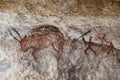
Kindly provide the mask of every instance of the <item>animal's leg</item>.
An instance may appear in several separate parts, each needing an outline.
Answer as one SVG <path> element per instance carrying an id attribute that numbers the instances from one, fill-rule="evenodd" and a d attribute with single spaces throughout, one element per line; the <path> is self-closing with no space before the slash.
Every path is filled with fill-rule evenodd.
<path id="1" fill-rule="evenodd" d="M 52 46 L 55 51 L 58 52 L 58 48 L 57 50 L 54 43 L 52 43 Z"/>
<path id="2" fill-rule="evenodd" d="M 114 53 L 113 52 L 114 47 L 111 41 L 108 46 L 107 44 L 106 51 L 107 49 L 107 54 L 110 54 L 110 52 Z"/>
<path id="3" fill-rule="evenodd" d="M 84 51 L 85 54 L 88 55 L 87 51 L 89 50 L 88 46 Z"/>
<path id="4" fill-rule="evenodd" d="M 107 46 L 109 47 L 107 53 L 108 54 L 110 54 L 111 50 L 113 53 L 113 46 L 111 45 Z"/>
<path id="5" fill-rule="evenodd" d="M 86 41 L 84 37 L 82 39 L 85 44 L 86 47 L 87 45 L 87 47 L 84 51 L 85 54 L 88 55 L 87 50 L 88 52 L 89 47 L 89 43 L 87 42 Z"/>
<path id="6" fill-rule="evenodd" d="M 103 45 L 103 48 L 102 46 L 101 51 L 104 51 L 109 48 L 108 47 L 107 45 Z"/>
<path id="7" fill-rule="evenodd" d="M 93 37 L 91 37 L 89 41 L 90 41 L 88 44 L 88 48 L 93 52 L 94 52 L 95 56 L 96 54 L 96 53 L 91 46 L 94 46 L 92 45 L 97 46 L 96 44 L 91 42 L 91 39 Z"/>
<path id="8" fill-rule="evenodd" d="M 33 52 L 32 55 L 34 59 L 38 64 L 38 61 L 39 63 L 38 58 L 35 54 L 35 52 Z"/>
<path id="9" fill-rule="evenodd" d="M 52 43 L 52 46 L 55 51 L 59 53 L 60 53 L 59 49 L 56 49 L 55 44 L 56 43 Z M 59 62 L 59 57 L 60 56 L 56 57 L 57 62 Z"/>
<path id="10" fill-rule="evenodd" d="M 61 50 L 57 53 L 59 54 L 57 58 L 58 63 L 59 62 L 63 54 L 63 51 Z"/>
<path id="11" fill-rule="evenodd" d="M 58 50 L 59 48 L 58 54 L 59 52 L 59 56 L 57 58 L 58 63 L 61 57 L 62 57 L 63 53 L 64 41 L 63 41 L 59 43 L 59 47 Z"/>
<path id="12" fill-rule="evenodd" d="M 63 52 L 59 52 L 59 54 L 57 58 L 57 62 L 59 62 L 62 56 Z"/>
<path id="13" fill-rule="evenodd" d="M 93 53 L 94 51 L 95 56 L 96 54 L 96 52 L 91 48 L 90 49 Z"/>
<path id="14" fill-rule="evenodd" d="M 84 37 L 82 39 L 85 44 L 87 44 L 87 43 Z"/>
<path id="15" fill-rule="evenodd" d="M 112 48 L 111 51 L 114 55 L 114 48 Z"/>

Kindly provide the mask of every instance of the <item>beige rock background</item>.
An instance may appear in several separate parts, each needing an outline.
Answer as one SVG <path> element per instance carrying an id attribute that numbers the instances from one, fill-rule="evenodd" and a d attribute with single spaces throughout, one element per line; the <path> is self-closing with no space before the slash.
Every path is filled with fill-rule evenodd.
<path id="1" fill-rule="evenodd" d="M 100 15 L 109 16 L 119 16 L 120 14 L 120 1 L 118 0 L 28 0 L 30 1 L 22 0 L 0 0 L 0 10 L 3 11 L 17 12 L 21 12 L 29 14 L 42 15 L 55 15 L 60 16 L 69 15 L 78 14 L 86 16 L 88 15 L 99 16 L 97 15 L 102 16 Z"/>
<path id="2" fill-rule="evenodd" d="M 118 0 L 28 0 L 30 1 L 24 0 L 0 0 L 0 80 L 120 80 L 120 25 L 120 1 Z M 57 26 L 61 31 L 64 35 L 70 37 L 71 39 L 79 37 L 82 34 L 90 29 L 96 28 L 101 34 L 104 33 L 107 35 L 107 40 L 112 42 L 115 47 L 114 54 L 108 54 L 104 51 L 100 51 L 102 47 L 97 46 L 93 46 L 93 49 L 96 51 L 97 55 L 94 55 L 94 53 L 90 51 L 88 51 L 89 55 L 85 55 L 84 51 L 86 47 L 82 40 L 80 39 L 71 45 L 66 43 L 64 46 L 64 53 L 59 63 L 57 63 L 55 56 L 57 55 L 57 51 L 56 53 L 51 46 L 45 49 L 40 50 L 36 54 L 39 58 L 39 63 L 37 64 L 34 60 L 31 54 L 32 50 L 30 50 L 24 53 L 21 50 L 19 43 L 15 40 L 12 37 L 8 32 L 8 28 L 9 29 L 13 27 L 20 33 L 22 37 L 31 29 L 34 28 L 34 25 L 39 25 L 42 24 L 51 24 Z M 93 36 L 93 42 L 99 43 L 101 41 L 95 39 L 96 34 L 95 34 L 93 30 L 91 33 L 85 36 L 85 39 L 88 40 L 89 36 Z"/>

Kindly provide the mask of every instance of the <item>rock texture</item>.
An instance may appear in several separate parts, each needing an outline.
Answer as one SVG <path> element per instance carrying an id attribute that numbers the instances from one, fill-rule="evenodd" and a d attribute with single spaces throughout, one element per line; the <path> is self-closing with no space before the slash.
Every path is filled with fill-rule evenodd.
<path id="1" fill-rule="evenodd" d="M 0 75 L 0 79 L 3 80 L 119 80 L 120 78 L 119 73 L 120 75 L 120 52 L 119 50 L 120 46 L 119 35 L 120 31 L 119 24 L 120 19 L 119 18 L 97 17 L 67 16 L 65 17 L 49 16 L 27 15 L 22 13 L 0 12 L 0 35 L 1 33 L 0 40 Z M 114 45 L 116 49 L 114 50 L 114 54 L 107 54 L 106 51 L 101 51 L 101 47 L 97 46 L 93 46 L 93 48 L 97 54 L 96 56 L 92 51 L 88 50 L 88 55 L 85 54 L 84 51 L 87 47 L 81 39 L 75 42 L 70 45 L 69 43 L 65 43 L 64 49 L 64 53 L 59 63 L 57 63 L 55 56 L 57 56 L 57 53 L 51 46 L 45 49 L 43 49 L 37 52 L 36 55 L 38 55 L 39 59 L 39 63 L 35 62 L 32 55 L 31 54 L 32 50 L 30 50 L 24 53 L 21 50 L 19 43 L 15 40 L 13 38 L 9 33 L 8 30 L 9 29 L 13 27 L 19 32 L 22 37 L 31 29 L 34 28 L 34 25 L 38 25 L 41 24 L 51 24 L 57 26 L 61 31 L 66 36 L 70 37 L 71 39 L 79 37 L 82 34 L 88 30 L 92 28 L 92 31 L 94 26 L 100 33 L 106 33 L 107 35 L 107 40 L 113 42 Z M 97 42 L 94 38 L 96 36 L 94 31 L 91 32 L 91 33 L 85 36 L 85 38 L 88 42 L 89 36 L 93 36 L 93 42 L 99 43 L 99 39 Z M 15 33 L 13 34 L 17 37 Z"/>
<path id="2" fill-rule="evenodd" d="M 91 15 L 96 16 L 100 15 L 107 16 L 120 16 L 120 1 L 118 0 L 68 0 L 70 1 L 66 0 L 28 0 L 30 1 L 22 0 L 1 0 L 0 3 L 0 10 L 3 11 L 21 12 L 24 12 L 28 14 L 34 14 L 39 15 L 37 14 L 46 15 L 55 15 L 59 16 L 70 15 L 76 14 L 85 15 L 83 16 L 87 15 Z"/>
<path id="3" fill-rule="evenodd" d="M 119 4 L 119 0 L 68 0 L 70 1 L 64 0 L 28 0 L 30 1 L 24 0 L 1 0 L 0 3 L 0 80 L 120 80 L 120 26 L 119 9 L 120 5 Z M 58 55 L 56 51 L 50 46 L 47 48 L 37 51 L 36 54 L 38 57 L 39 62 L 37 64 L 35 61 L 32 55 L 31 56 L 32 50 L 32 49 L 28 50 L 27 52 L 23 52 L 21 49 L 19 42 L 14 39 L 13 38 L 7 30 L 13 27 L 19 32 L 22 37 L 29 31 L 37 25 L 41 25 L 43 24 L 48 24 L 53 25 L 59 28 L 60 30 L 64 35 L 66 39 L 76 39 L 82 34 L 88 31 L 88 30 L 92 30 L 90 33 L 85 36 L 85 40 L 89 43 L 89 39 L 92 35 L 92 39 L 91 41 L 97 45 L 92 45 L 92 49 L 96 52 L 96 54 L 90 49 L 86 52 L 89 54 L 85 54 L 85 51 L 89 45 L 84 43 L 84 42 L 81 37 L 79 40 L 73 41 L 73 43 L 66 42 L 64 46 L 64 52 L 59 63 L 57 62 L 56 57 Z M 103 42 L 102 43 L 102 39 L 98 39 L 98 35 L 95 31 L 94 28 L 96 29 L 100 36 L 104 34 L 106 34 L 105 40 L 107 41 Z M 113 42 L 113 48 L 109 47 L 107 50 L 107 46 L 109 46 L 109 42 Z M 109 48 L 114 50 L 109 53 L 106 52 L 110 49 Z M 13 32 L 13 33 L 19 40 L 19 37 Z M 90 15 L 94 15 L 95 16 L 90 16 Z M 85 15 L 87 16 L 82 16 Z M 119 17 L 114 17 L 117 16 Z"/>

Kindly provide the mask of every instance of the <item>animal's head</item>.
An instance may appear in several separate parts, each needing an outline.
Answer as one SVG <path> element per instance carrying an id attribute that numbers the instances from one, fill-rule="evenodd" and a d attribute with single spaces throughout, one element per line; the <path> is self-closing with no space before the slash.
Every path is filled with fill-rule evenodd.
<path id="1" fill-rule="evenodd" d="M 27 44 L 28 42 L 26 39 L 26 35 L 22 38 L 20 34 L 19 34 L 15 28 L 10 29 L 12 30 L 18 35 L 19 39 L 14 36 L 11 32 L 12 31 L 8 30 L 11 36 L 20 43 L 21 48 L 23 52 L 25 52 L 29 49 Z"/>

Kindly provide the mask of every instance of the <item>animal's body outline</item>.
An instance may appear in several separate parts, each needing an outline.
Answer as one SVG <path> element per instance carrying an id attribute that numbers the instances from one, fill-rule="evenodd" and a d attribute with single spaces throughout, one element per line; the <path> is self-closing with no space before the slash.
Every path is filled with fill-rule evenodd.
<path id="1" fill-rule="evenodd" d="M 31 47 L 33 49 L 33 53 L 32 54 L 35 60 L 37 61 L 37 56 L 35 54 L 36 51 L 49 47 L 50 45 L 54 48 L 53 49 L 59 53 L 59 56 L 57 57 L 57 61 L 59 61 L 63 53 L 63 51 L 64 41 L 65 41 L 63 33 L 55 26 L 51 25 L 38 25 L 38 27 L 31 29 L 33 30 L 28 31 L 28 33 L 22 38 L 18 32 L 17 32 L 15 28 L 12 28 L 12 30 L 16 32 L 20 38 L 20 40 L 18 39 L 14 36 L 13 35 L 10 31 L 9 29 L 9 32 L 13 37 L 15 39 L 18 41 L 19 41 L 22 51 L 24 52 L 28 51 Z"/>

